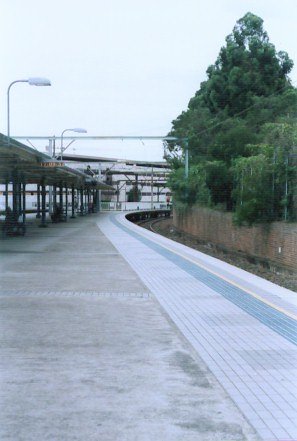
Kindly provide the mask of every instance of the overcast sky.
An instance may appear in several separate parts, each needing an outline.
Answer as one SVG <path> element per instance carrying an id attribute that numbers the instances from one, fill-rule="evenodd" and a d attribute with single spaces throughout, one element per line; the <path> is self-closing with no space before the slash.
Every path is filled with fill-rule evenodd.
<path id="1" fill-rule="evenodd" d="M 25 84 L 16 84 L 11 88 L 10 103 L 11 136 L 55 135 L 59 137 L 65 128 L 79 127 L 86 128 L 89 135 L 165 135 L 171 129 L 171 121 L 187 108 L 187 104 L 206 77 L 207 66 L 214 63 L 227 35 L 231 33 L 236 21 L 249 11 L 264 19 L 264 27 L 277 50 L 286 50 L 296 65 L 291 75 L 292 82 L 297 86 L 297 46 L 296 42 L 297 0 L 52 0 L 45 2 L 38 0 L 0 0 L 1 9 L 0 36 L 0 55 L 2 63 L 1 86 L 1 132 L 7 134 L 6 92 L 9 84 L 15 80 L 38 76 L 50 78 L 52 87 L 35 87 Z M 69 149 L 70 153 L 82 154 L 148 160 L 160 160 L 162 156 L 161 143 L 121 141 L 117 142 L 77 141 Z M 44 141 L 35 143 L 41 150 L 48 143 Z"/>

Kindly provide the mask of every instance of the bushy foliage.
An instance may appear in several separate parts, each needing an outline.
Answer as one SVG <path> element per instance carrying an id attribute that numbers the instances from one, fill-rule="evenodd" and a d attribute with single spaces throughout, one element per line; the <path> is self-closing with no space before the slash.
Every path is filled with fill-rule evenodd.
<path id="1" fill-rule="evenodd" d="M 169 179 L 168 184 L 174 193 L 176 199 L 184 204 L 191 205 L 196 203 L 200 203 L 204 205 L 210 205 L 210 191 L 206 184 L 206 173 L 204 168 L 202 164 L 198 164 L 191 167 L 188 178 L 189 179 L 185 179 L 183 167 L 178 168 L 174 173 L 172 173 Z"/>
<path id="2" fill-rule="evenodd" d="M 188 109 L 182 112 L 172 123 L 172 130 L 168 135 L 188 139 L 190 165 L 189 178 L 185 180 L 180 158 L 176 153 L 184 147 L 172 144 L 168 147 L 168 156 L 175 155 L 175 167 L 169 180 L 175 199 L 190 204 L 198 202 L 210 205 L 224 204 L 227 210 L 235 210 L 235 220 L 239 223 L 249 223 L 294 218 L 296 210 L 296 162 L 293 149 L 297 144 L 297 91 L 291 84 L 288 76 L 294 64 L 285 51 L 277 52 L 263 28 L 263 19 L 249 12 L 237 22 L 232 32 L 226 39 L 226 44 L 221 49 L 216 62 L 207 69 L 207 79 L 189 102 Z"/>
<path id="3" fill-rule="evenodd" d="M 237 184 L 233 191 L 233 195 L 236 202 L 237 209 L 234 218 L 236 223 L 239 224 L 246 222 L 250 225 L 258 221 L 270 221 L 273 217 L 273 202 L 271 198 L 272 182 L 272 166 L 270 162 L 264 154 L 260 153 L 259 155 L 246 158 L 242 157 L 235 160 L 233 166 L 234 176 Z"/>
<path id="4" fill-rule="evenodd" d="M 133 185 L 131 189 L 127 192 L 127 201 L 130 202 L 140 202 L 142 198 L 141 192 L 139 188 L 135 185 Z"/>

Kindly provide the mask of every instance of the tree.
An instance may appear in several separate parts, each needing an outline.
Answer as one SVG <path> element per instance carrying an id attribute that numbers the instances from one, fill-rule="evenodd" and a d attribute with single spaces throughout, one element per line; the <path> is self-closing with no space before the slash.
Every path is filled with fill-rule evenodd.
<path id="1" fill-rule="evenodd" d="M 295 175 L 293 171 L 294 161 L 290 153 L 284 156 L 287 150 L 279 146 L 278 139 L 280 132 L 275 128 L 270 130 L 268 124 L 281 124 L 285 118 L 291 127 L 296 126 L 297 112 L 297 91 L 292 85 L 288 76 L 293 66 L 293 62 L 285 51 L 277 52 L 263 27 L 263 19 L 249 12 L 236 23 L 231 34 L 227 36 L 225 45 L 221 49 L 215 63 L 207 68 L 207 80 L 201 83 L 200 88 L 190 100 L 187 109 L 172 122 L 172 129 L 169 135 L 188 139 L 190 170 L 188 181 L 183 180 L 179 168 L 181 155 L 177 154 L 183 147 L 173 143 L 169 146 L 168 155 L 175 155 L 175 170 L 170 179 L 175 199 L 189 204 L 199 200 L 209 205 L 226 204 L 227 210 L 236 209 L 237 219 L 252 221 L 277 219 L 285 214 L 285 218 L 293 217 L 296 195 Z M 265 186 L 261 187 L 265 180 L 271 180 L 272 198 L 272 206 L 266 206 L 262 196 L 267 194 Z M 239 177 L 240 173 L 244 173 L 244 199 L 241 204 L 239 197 L 242 181 Z M 286 147 L 297 145 L 286 139 Z M 255 184 L 250 176 L 257 176 L 260 180 Z"/>
<path id="2" fill-rule="evenodd" d="M 206 175 L 205 168 L 200 164 L 190 167 L 189 171 L 189 175 L 186 180 L 185 175 L 184 167 L 180 167 L 180 168 L 172 172 L 167 182 L 168 186 L 173 190 L 175 196 L 175 200 L 187 205 L 191 205 L 196 203 L 200 203 L 207 206 L 210 202 L 210 192 L 206 184 Z"/>
<path id="3" fill-rule="evenodd" d="M 272 208 L 273 204 L 272 197 L 273 188 L 272 183 L 272 166 L 263 154 L 246 158 L 237 158 L 234 162 L 233 168 L 235 177 L 237 184 L 233 192 L 233 195 L 236 201 L 236 209 L 234 217 L 235 222 L 239 225 L 243 223 L 251 225 L 255 222 L 268 222 L 272 220 Z"/>
<path id="4" fill-rule="evenodd" d="M 210 198 L 211 202 L 215 205 L 220 204 L 226 204 L 226 209 L 232 209 L 233 204 L 232 197 L 232 190 L 233 178 L 231 173 L 229 169 L 224 161 L 210 161 L 205 164 L 206 176 L 206 185 L 209 190 L 210 194 Z"/>
<path id="5" fill-rule="evenodd" d="M 219 56 L 214 64 L 207 69 L 208 81 L 204 84 L 206 105 L 214 114 L 224 108 L 229 116 L 233 116 L 245 111 L 253 105 L 255 96 L 267 97 L 275 93 L 280 93 L 290 86 L 287 76 L 293 67 L 293 62 L 289 58 L 287 53 L 283 51 L 277 53 L 273 44 L 270 43 L 267 33 L 263 29 L 263 20 L 250 12 L 237 22 L 232 33 L 226 39 L 226 46 L 222 47 Z"/>
<path id="6" fill-rule="evenodd" d="M 138 187 L 138 186 L 134 184 L 130 190 L 128 191 L 127 196 L 127 202 L 140 202 L 142 197 L 141 192 Z"/>
<path id="7" fill-rule="evenodd" d="M 293 220 L 297 218 L 297 207 L 296 203 L 297 187 L 297 120 L 286 118 L 277 123 L 268 123 L 263 126 L 262 130 L 265 140 L 270 146 L 273 153 L 273 191 L 274 217 L 277 219 Z"/>

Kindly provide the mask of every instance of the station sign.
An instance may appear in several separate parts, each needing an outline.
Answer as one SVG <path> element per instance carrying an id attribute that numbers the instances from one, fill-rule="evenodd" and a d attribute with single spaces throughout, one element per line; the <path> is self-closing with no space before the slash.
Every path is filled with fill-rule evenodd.
<path id="1" fill-rule="evenodd" d="M 65 163 L 63 162 L 44 162 L 40 164 L 42 167 L 49 168 L 61 167 L 65 165 Z"/>

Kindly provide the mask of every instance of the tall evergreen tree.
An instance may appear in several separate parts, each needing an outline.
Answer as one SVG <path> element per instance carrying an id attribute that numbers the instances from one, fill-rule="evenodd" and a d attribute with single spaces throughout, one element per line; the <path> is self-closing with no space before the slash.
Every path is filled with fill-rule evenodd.
<path id="1" fill-rule="evenodd" d="M 248 170 L 251 164 L 257 179 L 261 179 L 261 170 L 263 170 L 262 179 L 269 179 L 273 169 L 268 162 L 272 160 L 256 147 L 266 142 L 263 127 L 268 123 L 273 124 L 286 117 L 287 121 L 297 121 L 297 93 L 288 76 L 293 66 L 293 62 L 285 51 L 277 52 L 263 27 L 263 19 L 249 12 L 237 22 L 232 33 L 226 37 L 226 45 L 221 48 L 217 61 L 207 69 L 207 80 L 201 84 L 199 89 L 189 103 L 187 110 L 182 112 L 172 123 L 170 135 L 188 139 L 190 163 L 197 170 L 193 175 L 190 168 L 191 190 L 185 193 L 186 182 L 180 182 L 182 191 L 177 190 L 182 174 L 179 170 L 172 178 L 177 198 L 187 194 L 187 203 L 195 202 L 196 198 L 189 198 L 195 188 L 195 178 L 198 170 L 204 170 L 204 183 L 211 196 L 207 199 L 212 205 L 224 202 L 229 210 L 234 207 L 244 213 L 236 218 L 244 220 L 244 216 L 250 221 L 273 219 L 271 206 L 262 207 L 263 197 L 259 202 L 247 203 L 244 208 L 241 200 L 241 209 L 238 204 L 238 171 Z M 246 202 L 260 192 L 262 187 L 258 184 L 252 191 L 245 191 Z M 175 150 L 177 146 L 169 145 L 168 153 Z M 254 214 L 249 215 L 246 207 L 250 207 Z M 256 211 L 262 212 L 263 216 L 254 215 Z M 263 162 L 268 161 L 267 166 L 263 167 Z M 199 176 L 200 185 L 203 177 Z M 245 162 L 240 158 L 247 158 Z M 245 182 L 249 182 L 246 175 Z M 252 155 L 258 158 L 252 159 Z"/>

